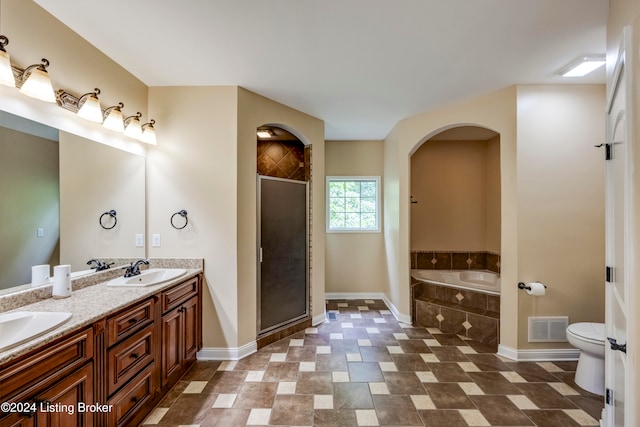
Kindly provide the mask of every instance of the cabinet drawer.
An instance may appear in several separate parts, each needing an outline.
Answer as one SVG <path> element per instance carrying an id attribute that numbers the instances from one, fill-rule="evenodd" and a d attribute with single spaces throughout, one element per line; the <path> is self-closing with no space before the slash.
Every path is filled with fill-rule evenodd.
<path id="1" fill-rule="evenodd" d="M 198 294 L 198 283 L 199 277 L 197 276 L 161 293 L 162 312 L 165 313 L 190 298 Z"/>
<path id="2" fill-rule="evenodd" d="M 92 328 L 88 328 L 55 344 L 39 349 L 37 353 L 0 370 L 0 402 L 12 399 L 20 400 L 31 394 L 34 387 L 41 387 L 54 382 L 61 377 L 75 370 L 94 357 L 94 336 Z"/>
<path id="3" fill-rule="evenodd" d="M 134 419 L 146 416 L 146 411 L 138 411 L 141 407 L 146 405 L 152 401 L 157 388 L 157 382 L 155 372 L 155 364 L 152 363 L 110 399 L 108 403 L 113 405 L 108 415 L 109 419 L 108 426 L 114 426 L 137 425 L 142 419 Z"/>
<path id="4" fill-rule="evenodd" d="M 108 339 L 107 345 L 110 347 L 118 341 L 154 321 L 154 309 L 155 305 L 153 299 L 149 299 L 137 305 L 113 316 L 109 317 L 107 321 Z"/>
<path id="5" fill-rule="evenodd" d="M 106 363 L 107 367 L 106 371 L 108 375 L 108 394 L 110 395 L 114 393 L 124 384 L 147 366 L 151 362 L 154 360 L 154 353 L 156 346 L 156 334 L 153 325 L 150 325 L 139 332 L 108 350 Z"/>

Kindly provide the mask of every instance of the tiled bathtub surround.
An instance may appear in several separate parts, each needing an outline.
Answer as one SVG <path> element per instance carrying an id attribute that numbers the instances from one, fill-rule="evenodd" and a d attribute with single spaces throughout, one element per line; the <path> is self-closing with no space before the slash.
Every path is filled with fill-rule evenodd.
<path id="1" fill-rule="evenodd" d="M 412 320 L 414 325 L 426 327 L 438 328 L 446 333 L 453 333 L 497 346 L 499 340 L 500 302 L 500 296 L 475 291 L 436 285 L 411 278 Z"/>
<path id="2" fill-rule="evenodd" d="M 460 270 L 488 270 L 500 274 L 500 255 L 492 252 L 482 251 L 443 251 L 423 250 L 411 252 L 411 269 L 417 269 Z"/>
<path id="3" fill-rule="evenodd" d="M 306 152 L 304 144 L 299 141 L 258 141 L 257 146 L 257 171 L 262 175 L 280 178 L 286 178 L 296 180 L 304 181 L 309 179 L 306 169 Z"/>
<path id="4" fill-rule="evenodd" d="M 52 284 L 47 284 L 34 289 L 29 284 L 13 288 L 10 292 L 0 295 L 0 312 L 11 310 L 46 299 L 51 298 L 52 294 Z M 129 264 L 138 260 L 138 258 L 100 258 L 101 263 L 113 263 L 113 267 L 103 271 L 71 279 L 72 287 L 72 291 L 76 291 L 91 286 L 108 281 L 112 279 L 124 275 L 124 271 L 119 267 Z M 142 265 L 141 270 L 148 268 L 169 268 L 204 269 L 204 260 L 201 258 L 170 259 L 164 258 L 149 258 L 150 263 L 149 267 Z"/>

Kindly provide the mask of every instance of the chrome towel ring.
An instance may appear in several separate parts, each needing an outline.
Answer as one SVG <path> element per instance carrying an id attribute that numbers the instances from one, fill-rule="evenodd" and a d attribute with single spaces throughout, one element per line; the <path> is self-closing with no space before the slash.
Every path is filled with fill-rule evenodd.
<path id="1" fill-rule="evenodd" d="M 100 216 L 99 221 L 100 225 L 102 228 L 107 230 L 112 229 L 117 225 L 117 216 L 116 218 L 117 213 L 116 211 L 112 209 L 112 210 L 105 212 Z M 106 215 L 108 220 L 109 217 L 113 219 L 113 223 L 110 227 L 105 225 L 103 221 L 103 219 Z"/>

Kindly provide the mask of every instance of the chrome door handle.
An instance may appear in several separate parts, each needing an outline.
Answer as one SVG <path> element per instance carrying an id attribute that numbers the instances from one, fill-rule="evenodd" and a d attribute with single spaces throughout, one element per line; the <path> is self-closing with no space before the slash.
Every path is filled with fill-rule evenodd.
<path id="1" fill-rule="evenodd" d="M 616 339 L 608 337 L 607 336 L 607 340 L 609 341 L 612 351 L 613 350 L 621 351 L 626 354 L 626 344 L 618 344 Z"/>

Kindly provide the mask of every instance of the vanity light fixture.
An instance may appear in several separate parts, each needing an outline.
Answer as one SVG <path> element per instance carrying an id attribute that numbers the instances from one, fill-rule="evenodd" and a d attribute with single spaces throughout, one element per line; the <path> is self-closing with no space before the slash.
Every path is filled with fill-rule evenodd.
<path id="1" fill-rule="evenodd" d="M 270 129 L 258 129 L 257 132 L 257 136 L 261 138 L 270 138 L 274 136 L 274 134 L 272 130 Z"/>
<path id="2" fill-rule="evenodd" d="M 121 109 L 124 107 L 124 103 L 120 102 L 117 105 L 109 107 L 105 110 L 104 114 L 104 118 L 103 127 L 116 132 L 123 133 L 124 131 L 124 121 Z"/>
<path id="3" fill-rule="evenodd" d="M 32 65 L 26 68 L 19 76 L 19 82 L 21 83 L 20 92 L 30 97 L 38 99 L 47 102 L 56 102 L 56 98 L 49 75 L 46 69 L 49 66 L 49 62 L 46 58 L 42 58 L 41 63 Z"/>
<path id="4" fill-rule="evenodd" d="M 99 88 L 95 88 L 94 92 L 89 92 L 84 94 L 79 98 L 78 103 L 79 108 L 77 112 L 78 116 L 90 121 L 98 123 L 103 123 L 103 115 L 98 97 L 97 97 L 101 92 Z"/>
<path id="5" fill-rule="evenodd" d="M 9 40 L 5 35 L 0 35 L 0 84 L 11 87 L 15 87 L 15 83 L 16 84 L 10 61 L 10 55 L 6 52 L 5 47 L 9 44 Z"/>
<path id="6" fill-rule="evenodd" d="M 124 121 L 125 130 L 124 131 L 124 135 L 135 139 L 140 139 L 142 135 L 142 130 L 140 120 L 142 116 L 141 112 L 137 112 L 136 115 L 127 117 Z"/>
<path id="7" fill-rule="evenodd" d="M 579 57 L 559 70 L 558 73 L 564 77 L 581 77 L 586 75 L 597 69 L 606 63 L 605 55 L 584 55 Z"/>
<path id="8" fill-rule="evenodd" d="M 157 145 L 156 133 L 154 128 L 155 120 L 151 119 L 149 123 L 146 123 L 141 126 L 142 132 L 140 139 L 140 141 L 153 145 Z"/>

